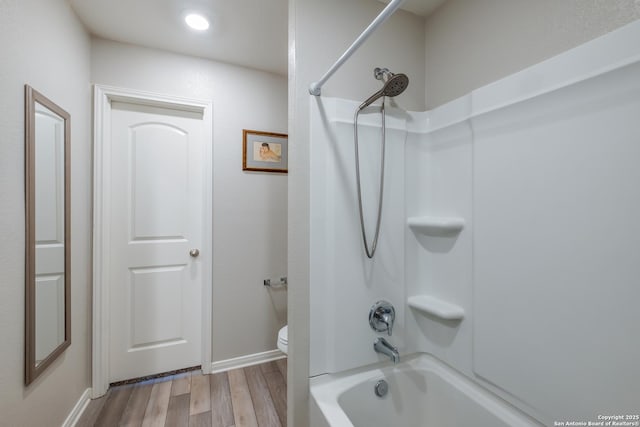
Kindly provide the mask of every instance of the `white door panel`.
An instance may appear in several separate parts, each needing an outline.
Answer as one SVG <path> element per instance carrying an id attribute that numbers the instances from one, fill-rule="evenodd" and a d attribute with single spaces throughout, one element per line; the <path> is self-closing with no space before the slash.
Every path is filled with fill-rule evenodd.
<path id="1" fill-rule="evenodd" d="M 201 352 L 201 297 L 202 278 L 201 257 L 194 258 L 189 255 L 189 250 L 201 247 L 203 208 L 203 122 L 201 114 L 113 102 L 112 106 L 111 177 L 111 222 L 110 345 L 110 382 L 199 365 Z"/>
<path id="2" fill-rule="evenodd" d="M 35 261 L 36 364 L 39 363 L 64 341 L 65 314 L 64 285 L 65 280 L 64 213 L 64 171 L 59 169 L 64 167 L 64 120 L 36 101 L 36 128 L 35 161 L 37 172 L 35 176 L 36 181 L 35 210 L 35 248 L 36 252 Z"/>
<path id="3" fill-rule="evenodd" d="M 38 274 L 35 281 L 36 285 L 35 301 L 36 329 L 36 337 L 37 341 L 36 348 L 36 363 L 40 363 L 43 360 L 64 341 L 65 337 L 64 298 L 64 274 Z"/>
<path id="4" fill-rule="evenodd" d="M 131 241 L 167 239 L 186 239 L 188 220 L 188 198 L 189 135 L 184 131 L 161 123 L 147 123 L 130 128 L 130 142 L 131 180 L 128 187 L 131 194 Z"/>

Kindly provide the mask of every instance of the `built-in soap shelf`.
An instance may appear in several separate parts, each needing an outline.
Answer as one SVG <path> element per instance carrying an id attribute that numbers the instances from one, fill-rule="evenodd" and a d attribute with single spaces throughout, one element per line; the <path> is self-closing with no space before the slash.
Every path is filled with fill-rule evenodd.
<path id="1" fill-rule="evenodd" d="M 426 295 L 418 295 L 409 297 L 407 301 L 409 306 L 421 312 L 446 320 L 462 320 L 464 317 L 464 309 L 457 305 Z"/>
<path id="2" fill-rule="evenodd" d="M 459 233 L 465 226 L 464 218 L 456 217 L 424 216 L 417 216 L 415 217 L 408 217 L 407 222 L 408 226 L 416 233 L 420 234 L 436 236 L 453 235 Z"/>

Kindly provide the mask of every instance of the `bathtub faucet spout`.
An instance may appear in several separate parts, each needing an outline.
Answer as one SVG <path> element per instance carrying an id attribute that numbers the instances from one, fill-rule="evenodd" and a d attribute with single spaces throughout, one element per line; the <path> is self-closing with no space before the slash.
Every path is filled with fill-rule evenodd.
<path id="1" fill-rule="evenodd" d="M 379 337 L 374 343 L 373 348 L 377 353 L 381 353 L 389 357 L 394 363 L 398 363 L 400 359 L 399 353 L 396 347 L 392 346 L 385 338 Z"/>

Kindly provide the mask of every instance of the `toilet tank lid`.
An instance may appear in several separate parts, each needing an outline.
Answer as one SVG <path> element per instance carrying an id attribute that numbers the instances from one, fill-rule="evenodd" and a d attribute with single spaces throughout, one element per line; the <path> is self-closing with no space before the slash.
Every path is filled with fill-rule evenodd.
<path id="1" fill-rule="evenodd" d="M 278 334 L 278 338 L 281 342 L 286 343 L 288 342 L 288 325 L 280 329 L 279 333 Z"/>

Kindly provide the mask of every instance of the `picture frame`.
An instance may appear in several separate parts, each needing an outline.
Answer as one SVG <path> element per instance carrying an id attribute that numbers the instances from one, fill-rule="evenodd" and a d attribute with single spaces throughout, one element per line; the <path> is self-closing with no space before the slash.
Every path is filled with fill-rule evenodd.
<path id="1" fill-rule="evenodd" d="M 286 134 L 243 129 L 243 171 L 251 171 L 281 173 L 288 173 L 288 135 Z"/>

